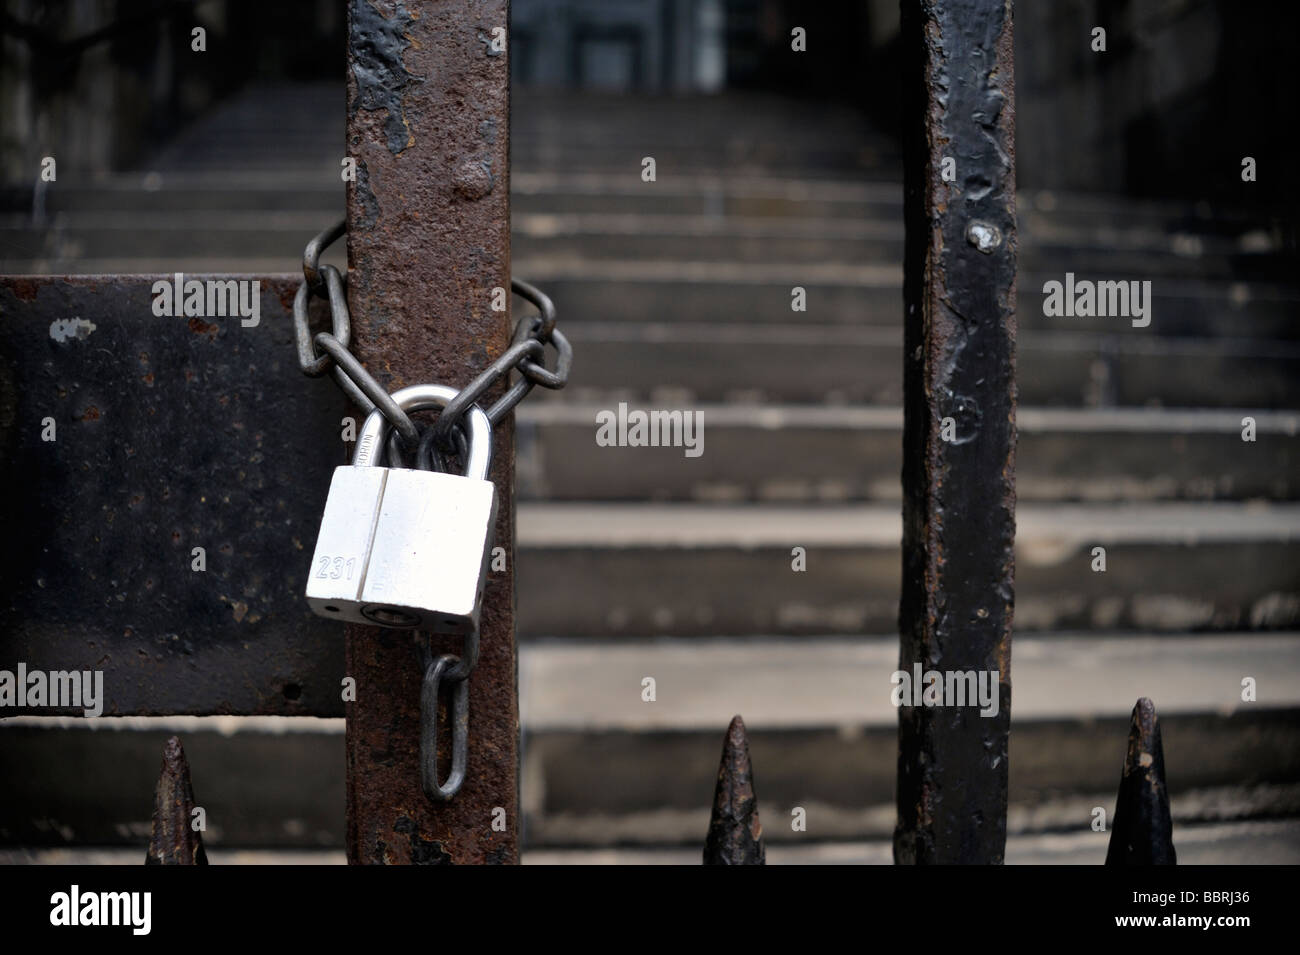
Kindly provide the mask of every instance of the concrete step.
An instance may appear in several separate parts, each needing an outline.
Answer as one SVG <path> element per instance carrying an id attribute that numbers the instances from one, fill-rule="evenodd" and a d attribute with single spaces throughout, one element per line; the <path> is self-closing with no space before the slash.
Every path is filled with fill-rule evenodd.
<path id="1" fill-rule="evenodd" d="M 646 183 L 626 170 L 576 173 L 567 169 L 523 166 L 515 162 L 511 180 L 513 210 L 517 212 L 649 214 L 752 215 L 902 220 L 902 182 L 857 178 L 838 180 L 796 177 L 689 174 Z M 1036 190 L 1017 193 L 1017 214 L 1021 229 L 1037 232 L 1056 227 L 1129 230 L 1140 228 L 1167 241 L 1172 236 L 1238 237 L 1279 224 L 1275 209 L 1232 204 L 1137 198 L 1105 194 Z"/>
<path id="2" fill-rule="evenodd" d="M 512 132 L 521 140 L 536 138 L 546 141 L 561 138 L 584 147 L 639 140 L 649 134 L 663 136 L 666 142 L 677 144 L 707 139 L 726 141 L 766 135 L 817 142 L 831 141 L 882 142 L 889 140 L 866 121 L 859 109 L 849 105 L 761 91 L 729 90 L 716 94 L 625 94 L 521 87 L 513 95 Z"/>
<path id="3" fill-rule="evenodd" d="M 823 112 L 814 107 L 799 121 L 775 121 L 769 116 L 746 117 L 752 97 L 723 97 L 713 102 L 687 97 L 671 104 L 669 112 L 657 114 L 654 106 L 641 98 L 618 103 L 624 122 L 597 122 L 588 117 L 545 117 L 537 128 L 516 120 L 520 115 L 518 104 L 512 107 L 511 164 L 522 169 L 557 169 L 572 173 L 610 173 L 627 171 L 640 178 L 644 156 L 656 159 L 656 181 L 702 172 L 726 172 L 743 175 L 783 174 L 832 180 L 855 176 L 885 180 L 901 181 L 902 153 L 898 143 L 871 130 L 859 115 L 837 111 L 835 117 L 816 115 Z"/>
<path id="4" fill-rule="evenodd" d="M 1300 820 L 1290 818 L 1223 823 L 1175 824 L 1173 838 L 1181 865 L 1300 865 Z M 1089 831 L 1009 836 L 1006 847 L 1006 863 L 1013 865 L 1098 865 L 1104 860 L 1109 836 Z M 649 847 L 526 849 L 521 854 L 522 865 L 700 865 L 700 847 Z M 786 843 L 777 842 L 766 847 L 766 862 L 770 865 L 893 865 L 892 839 L 874 841 Z M 0 850 L 0 865 L 138 865 L 143 853 L 143 840 L 137 848 L 25 848 Z M 213 865 L 345 865 L 347 857 L 342 849 L 302 850 L 210 849 L 207 856 Z"/>
<path id="5" fill-rule="evenodd" d="M 898 325 L 902 314 L 902 270 L 900 264 L 750 264 L 715 262 L 604 261 L 598 269 L 585 262 L 514 256 L 514 269 L 544 287 L 565 319 L 580 321 L 598 315 L 603 323 L 700 323 L 743 319 L 748 324 L 791 324 Z M 1284 283 L 1212 280 L 1201 277 L 1153 283 L 1150 335 L 1166 336 L 1290 339 L 1300 338 L 1300 289 Z M 1079 331 L 1116 328 L 1112 319 L 1046 318 L 1042 312 L 1044 283 L 1063 280 L 1063 272 L 1030 272 L 1022 267 L 1020 272 L 1018 322 L 1021 330 Z M 797 286 L 805 288 L 807 312 L 791 312 L 791 289 Z"/>
<path id="6" fill-rule="evenodd" d="M 34 258 L 5 258 L 4 248 L 0 245 L 0 275 L 68 275 L 157 274 L 169 276 L 178 271 L 190 276 L 251 276 L 271 278 L 289 276 L 301 280 L 301 250 L 291 256 L 278 255 L 273 259 L 237 248 L 224 249 L 218 254 L 199 256 L 183 256 L 145 261 L 136 258 L 68 259 L 56 247 Z M 321 259 L 342 270 L 346 267 L 345 252 L 332 246 Z"/>
<path id="7" fill-rule="evenodd" d="M 655 448 L 613 450 L 596 445 L 598 416 L 607 405 L 528 401 L 516 411 L 517 493 L 525 500 L 603 501 L 822 502 L 900 499 L 902 408 L 722 405 L 691 407 L 704 423 L 705 453 L 695 458 Z M 1020 501 L 1127 501 L 1171 499 L 1292 499 L 1300 496 L 1300 414 L 1237 409 L 1181 411 L 1137 409 L 1083 410 L 1023 407 L 1018 408 L 1017 495 Z M 1242 419 L 1248 415 L 1256 420 L 1256 442 L 1241 441 Z"/>
<path id="8" fill-rule="evenodd" d="M 559 259 L 515 256 L 515 273 L 541 285 L 554 300 L 564 321 L 639 322 L 709 322 L 744 316 L 746 324 L 896 326 L 902 314 L 902 267 L 895 262 L 873 264 L 677 261 Z M 207 252 L 183 251 L 183 241 L 148 259 L 130 256 L 121 246 L 103 250 L 105 257 L 87 257 L 53 231 L 45 231 L 43 239 L 16 226 L 10 233 L 13 243 L 0 242 L 0 274 L 53 273 L 96 274 L 160 272 L 269 274 L 291 270 L 306 239 L 342 213 L 287 204 L 272 216 L 258 210 L 277 208 L 264 191 L 237 192 L 228 209 L 242 214 L 244 226 L 260 223 L 274 229 L 273 237 L 248 245 L 242 241 L 200 238 Z M 1300 322 L 1295 322 L 1300 290 L 1286 283 L 1185 277 L 1174 281 L 1155 281 L 1152 287 L 1152 324 L 1146 333 L 1155 337 L 1300 339 Z M 1021 268 L 1018 320 L 1022 330 L 1071 331 L 1101 329 L 1102 320 L 1043 316 L 1043 283 L 1062 280 L 1063 272 L 1029 272 Z M 807 312 L 791 312 L 790 293 L 795 286 L 805 287 Z M 333 202 L 333 191 L 319 193 Z"/>
<path id="9" fill-rule="evenodd" d="M 599 274 L 605 261 L 685 261 L 783 265 L 786 269 L 839 262 L 893 264 L 902 262 L 902 221 L 863 219 L 832 219 L 591 213 L 516 213 L 513 218 L 513 252 L 520 257 L 584 263 L 588 272 Z M 313 211 L 234 210 L 206 212 L 199 218 L 188 212 L 76 211 L 54 213 L 46 227 L 35 229 L 25 212 L 0 216 L 0 246 L 10 258 L 48 255 L 52 249 L 68 259 L 97 259 L 120 256 L 155 262 L 178 256 L 218 255 L 237 247 L 246 255 L 276 256 L 319 229 L 321 215 Z M 1290 277 L 1291 258 L 1271 239 L 1247 247 L 1231 238 L 1196 237 L 1192 252 L 1179 247 L 1179 237 L 1141 229 L 1074 229 L 1056 225 L 1042 234 L 1026 231 L 1021 234 L 1019 264 L 1029 272 L 1074 272 L 1081 277 L 1094 274 L 1113 280 L 1171 281 L 1178 276 L 1225 279 Z"/>
<path id="10" fill-rule="evenodd" d="M 545 400 L 609 403 L 619 400 L 643 401 L 672 396 L 675 402 L 901 404 L 903 379 L 902 328 L 751 324 L 730 313 L 711 323 L 670 322 L 639 324 L 569 320 L 563 326 L 579 357 L 568 390 L 547 395 Z M 1020 400 L 1029 406 L 1140 406 L 1284 409 L 1297 408 L 1300 373 L 1300 343 L 1244 339 L 1191 339 L 1160 337 L 1132 327 L 1127 319 L 1093 319 L 1083 332 L 1024 332 L 1017 341 L 1017 378 Z"/>
<path id="11" fill-rule="evenodd" d="M 336 169 L 327 176 L 314 175 L 304 170 L 305 174 L 271 173 L 260 175 L 246 173 L 222 176 L 151 172 L 118 175 L 104 180 L 85 183 L 61 181 L 47 188 L 41 200 L 46 215 L 103 215 L 180 216 L 217 215 L 233 212 L 315 212 L 321 221 L 328 222 L 328 216 L 342 218 L 345 211 L 345 189 Z M 35 197 L 30 185 L 0 187 L 0 211 L 30 215 Z M 309 168 L 319 174 L 319 164 Z"/>
<path id="12" fill-rule="evenodd" d="M 895 637 L 844 641 L 658 643 L 612 646 L 526 643 L 520 657 L 525 846 L 693 845 L 705 830 L 723 732 L 734 710 L 746 716 L 765 831 L 773 844 L 884 837 L 892 830 L 898 715 L 888 703 L 888 675 L 897 665 Z M 1130 695 L 1149 694 L 1159 708 L 1173 810 L 1179 824 L 1300 815 L 1300 709 L 1295 708 L 1300 637 L 1288 635 L 1066 637 L 1017 636 L 1014 654 L 1009 829 L 1016 834 L 1087 830 L 1094 805 L 1111 811 L 1125 751 Z M 198 803 L 207 808 L 211 846 L 338 846 L 343 836 L 343 721 L 294 718 L 164 717 L 90 720 L 21 718 L 0 722 L 0 768 L 9 784 L 0 791 L 0 841 L 12 845 L 125 844 L 146 836 L 159 750 L 168 733 L 180 733 L 190 759 Z M 795 805 L 808 810 L 809 832 L 794 834 L 784 822 Z M 1240 702 L 1241 676 L 1259 677 L 1259 703 Z M 641 701 L 641 679 L 650 674 L 658 680 L 655 703 Z"/>
<path id="13" fill-rule="evenodd" d="M 901 221 L 901 188 L 895 184 L 864 181 L 825 181 L 791 178 L 722 176 L 698 174 L 649 186 L 636 175 L 595 173 L 584 174 L 521 170 L 517 166 L 511 170 L 512 211 L 517 214 L 687 215 L 856 219 Z M 63 179 L 47 188 L 43 200 L 47 212 L 138 212 L 142 213 L 307 208 L 343 211 L 344 186 L 335 167 L 321 177 L 322 161 L 316 161 L 295 172 L 229 172 L 222 174 L 177 170 L 124 173 L 91 182 Z M 13 212 L 30 212 L 34 195 L 31 183 L 0 187 L 0 209 Z"/>
<path id="14" fill-rule="evenodd" d="M 639 174 L 629 176 L 627 172 L 579 173 L 543 168 L 520 168 L 517 164 L 511 175 L 512 214 L 692 215 L 785 218 L 813 218 L 902 222 L 902 197 L 901 184 L 860 179 L 838 181 L 797 177 L 714 175 L 671 176 L 651 184 L 641 181 Z"/>
<path id="15" fill-rule="evenodd" d="M 591 148 L 562 141 L 531 142 L 512 137 L 511 161 L 524 169 L 557 168 L 576 173 L 616 174 L 625 173 L 640 177 L 643 157 L 656 159 L 656 180 L 702 173 L 731 172 L 740 175 L 787 175 L 832 181 L 855 175 L 874 181 L 900 181 L 902 154 L 898 146 L 888 142 L 796 143 L 776 135 L 751 137 L 724 142 L 673 147 L 657 141 L 650 134 L 617 148 L 605 143 Z"/>
<path id="16" fill-rule="evenodd" d="M 1173 838 L 1180 865 L 1300 865 L 1300 819 L 1283 819 L 1198 825 L 1174 825 Z M 1108 833 L 1080 832 L 1009 836 L 1004 860 L 1010 865 L 1099 865 L 1104 862 L 1108 844 Z M 700 865 L 700 851 L 695 848 L 622 847 L 597 849 L 538 849 L 522 854 L 523 865 Z M 768 865 L 894 865 L 892 839 L 858 842 L 812 842 L 802 845 L 777 843 L 767 846 L 766 861 Z M 43 864 L 69 864 L 83 858 L 98 862 L 99 856 L 84 856 L 52 850 L 36 854 L 31 861 Z M 296 855 L 265 857 L 231 855 L 229 862 L 298 864 Z M 342 864 L 342 860 L 326 856 L 318 860 L 324 864 Z M 119 861 L 120 856 L 103 856 L 106 863 Z"/>
<path id="17" fill-rule="evenodd" d="M 835 181 L 852 175 L 876 181 L 899 181 L 902 152 L 889 142 L 799 142 L 761 135 L 724 142 L 671 143 L 644 137 L 621 144 L 603 143 L 593 146 L 563 140 L 540 141 L 511 137 L 511 164 L 522 169 L 559 169 L 578 174 L 626 174 L 640 180 L 645 156 L 656 158 L 656 179 L 729 172 L 740 175 L 787 175 Z M 313 169 L 332 168 L 336 177 L 346 150 L 342 123 L 328 133 L 294 140 L 278 138 L 274 132 L 235 130 L 224 141 L 215 133 L 173 145 L 167 152 L 147 164 L 146 170 L 216 175 L 229 170 L 273 171 L 296 165 Z"/>
<path id="18" fill-rule="evenodd" d="M 900 668 L 897 636 L 781 639 L 735 638 L 610 642 L 552 640 L 527 642 L 520 665 L 521 720 L 528 733 L 705 731 L 728 724 L 734 713 L 742 713 L 748 730 L 779 731 L 841 727 L 857 730 L 898 727 L 898 711 L 891 703 L 891 675 Z M 1013 639 L 1013 725 L 1127 718 L 1139 696 L 1156 700 L 1161 720 L 1176 715 L 1244 713 L 1256 709 L 1300 709 L 1300 632 L 1154 636 L 1139 632 L 1043 635 L 1017 633 Z M 1257 703 L 1242 702 L 1242 678 L 1257 679 Z M 656 701 L 644 701 L 642 680 L 650 676 L 656 681 Z"/>
<path id="19" fill-rule="evenodd" d="M 512 249 L 519 257 L 582 261 L 597 273 L 605 260 L 779 263 L 787 267 L 831 263 L 889 263 L 903 260 L 902 222 L 834 219 L 785 219 L 633 214 L 621 216 L 598 213 L 567 215 L 544 213 L 514 215 Z M 1170 279 L 1182 275 L 1225 279 L 1290 277 L 1293 262 L 1271 238 L 1254 249 L 1235 240 L 1194 237 L 1193 251 L 1183 251 L 1178 237 L 1116 230 L 1069 230 L 1059 226 L 1043 234 L 1025 231 L 1020 234 L 1019 265 L 1029 271 L 1073 271 L 1080 276 L 1096 273 L 1108 279 Z"/>
<path id="20" fill-rule="evenodd" d="M 835 175 L 851 170 L 887 170 L 896 175 L 899 158 L 898 145 L 869 126 L 858 111 L 830 104 L 810 104 L 796 99 L 741 92 L 705 97 L 637 97 L 535 94 L 516 89 L 512 106 L 512 163 L 523 165 L 533 163 L 569 169 L 608 168 L 627 156 L 639 173 L 641 156 L 656 155 L 665 168 L 755 169 L 786 168 Z M 299 141 L 303 152 L 343 154 L 345 94 L 342 83 L 315 87 L 259 86 L 239 94 L 201 118 L 147 164 L 154 169 L 227 169 L 286 161 L 285 138 Z"/>
<path id="21" fill-rule="evenodd" d="M 532 840 L 541 845 L 622 844 L 687 840 L 707 823 L 707 797 L 720 743 L 714 726 L 726 724 L 733 710 L 746 718 L 765 829 L 775 843 L 799 838 L 783 825 L 795 805 L 817 817 L 818 838 L 842 839 L 891 833 L 898 715 L 881 692 L 898 663 L 896 639 L 882 638 L 848 643 L 723 641 L 688 647 L 667 641 L 583 654 L 583 646 L 540 647 L 521 670 L 526 711 L 526 762 L 531 786 Z M 1132 698 L 1145 693 L 1158 702 L 1174 811 L 1181 820 L 1295 813 L 1300 807 L 1296 734 L 1300 727 L 1286 683 L 1299 663 L 1296 636 L 1264 638 L 1146 637 L 1041 639 L 1017 636 L 1014 649 L 1009 825 L 1012 832 L 1085 829 L 1095 805 L 1111 810 Z M 1279 708 L 1266 710 L 1240 702 L 1241 677 L 1277 666 L 1278 680 L 1268 680 Z M 641 701 L 641 680 L 656 678 L 656 702 Z"/>
<path id="22" fill-rule="evenodd" d="M 899 183 L 860 179 L 832 180 L 774 176 L 694 173 L 645 184 L 638 172 L 579 173 L 551 168 L 523 168 L 516 160 L 511 171 L 512 210 L 517 215 L 686 216 L 866 220 L 902 223 L 902 192 Z M 324 212 L 342 209 L 344 189 L 333 154 L 254 171 L 227 168 L 218 173 L 169 168 L 118 174 L 87 182 L 66 177 L 46 188 L 43 201 L 47 212 L 134 211 L 144 213 L 312 208 Z M 1194 253 L 1197 238 L 1235 252 L 1245 237 L 1248 244 L 1268 241 L 1277 216 L 1270 210 L 1210 204 L 1143 200 L 1104 195 L 1037 191 L 1018 193 L 1017 204 L 1021 232 L 1053 239 L 1055 230 L 1086 231 L 1098 243 L 1110 238 Z M 0 188 L 0 209 L 25 213 L 32 207 L 32 184 L 24 183 Z"/>
<path id="23" fill-rule="evenodd" d="M 513 213 L 513 249 L 519 256 L 571 260 L 660 260 L 782 263 L 786 264 L 902 262 L 902 217 L 843 218 L 698 215 L 673 214 L 662 210 L 618 214 L 603 210 L 586 213 L 551 211 Z M 1022 223 L 1019 234 L 1019 265 L 1030 272 L 1055 268 L 1083 273 L 1097 271 L 1114 278 L 1176 275 L 1241 277 L 1270 268 L 1289 278 L 1290 257 L 1284 257 L 1280 236 L 1259 230 L 1240 237 L 1170 231 L 1116 221 L 1100 225 L 1068 225 L 1039 214 Z"/>
<path id="24" fill-rule="evenodd" d="M 528 636 L 607 637 L 888 632 L 896 626 L 899 583 L 901 520 L 897 504 L 817 507 L 533 503 L 517 511 L 519 632 Z M 1300 625 L 1300 505 L 1142 503 L 1135 505 L 1021 505 L 1017 510 L 1016 625 L 1045 630 L 1131 628 L 1157 631 L 1280 628 Z M 1091 572 L 1092 547 L 1106 547 L 1107 572 Z M 792 571 L 792 548 L 805 548 L 806 572 Z"/>
<path id="25" fill-rule="evenodd" d="M 527 755 L 547 768 L 547 805 L 530 816 L 529 844 L 541 847 L 692 844 L 706 831 L 723 734 L 661 734 L 613 739 L 596 746 L 589 736 L 540 736 Z M 764 835 L 773 845 L 810 837 L 827 841 L 890 837 L 895 824 L 894 779 L 897 767 L 897 728 L 845 737 L 836 733 L 749 734 Z M 1009 831 L 1086 831 L 1096 807 L 1112 814 L 1127 734 L 1127 720 L 1100 724 L 1027 727 L 1013 733 L 1009 761 L 1011 773 Z M 1295 749 L 1296 720 L 1284 727 L 1265 719 L 1242 722 L 1173 717 L 1161 720 L 1169 779 L 1178 772 L 1169 741 L 1171 733 L 1181 741 L 1172 748 L 1181 762 L 1204 759 L 1223 767 L 1237 745 L 1254 765 L 1235 764 L 1225 771 L 1257 779 L 1260 764 Z M 1300 816 L 1300 787 L 1294 783 L 1225 785 L 1201 789 L 1170 781 L 1175 820 Z M 1041 781 L 1041 790 L 1016 782 L 1017 761 L 1036 764 L 1049 752 L 1052 767 L 1073 759 L 1101 788 L 1076 793 L 1054 779 Z M 810 821 L 808 834 L 789 832 L 792 809 L 802 807 Z M 604 769 L 598 776 L 582 768 L 585 760 Z M 1296 773 L 1292 761 L 1283 774 Z"/>
<path id="26" fill-rule="evenodd" d="M 575 402 L 613 407 L 620 401 L 682 405 L 704 403 L 869 404 L 898 406 L 902 398 L 902 331 L 898 327 L 724 322 L 695 323 L 675 322 L 634 323 L 575 321 L 561 304 L 565 332 L 577 348 L 578 362 L 569 387 L 560 393 L 540 393 L 536 401 Z M 1080 332 L 1042 331 L 1022 333 L 1018 343 L 1018 385 L 1021 402 L 1030 406 L 1296 409 L 1300 346 L 1296 341 L 1164 337 L 1130 327 L 1127 319 L 1097 319 Z M 201 261 L 183 271 L 190 275 L 250 271 L 257 263 L 220 259 Z M 34 272 L 58 271 L 57 263 L 33 258 L 25 263 Z M 131 263 L 99 261 L 87 264 L 96 272 L 113 271 Z M 330 251 L 324 260 L 342 265 L 342 247 Z M 0 260 L 0 272 L 12 264 Z M 597 314 L 614 314 L 608 307 Z"/>
<path id="27" fill-rule="evenodd" d="M 197 221 L 193 215 L 172 213 L 148 214 L 105 212 L 56 214 L 45 229 L 32 229 L 29 224 L 10 215 L 0 219 L 0 246 L 6 257 L 47 257 L 53 254 L 73 262 L 79 259 L 132 258 L 139 260 L 136 271 L 156 271 L 170 260 L 179 257 L 219 256 L 238 249 L 239 255 L 289 263 L 301 258 L 301 247 L 332 220 L 313 210 L 248 210 L 211 213 Z"/>

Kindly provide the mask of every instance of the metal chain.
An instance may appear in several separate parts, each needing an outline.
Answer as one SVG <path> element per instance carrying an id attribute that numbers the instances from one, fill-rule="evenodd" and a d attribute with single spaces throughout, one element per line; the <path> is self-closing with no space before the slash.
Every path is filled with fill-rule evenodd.
<path id="1" fill-rule="evenodd" d="M 448 453 L 455 452 L 463 462 L 468 456 L 463 417 L 494 385 L 515 370 L 521 376 L 485 413 L 493 426 L 506 416 L 536 385 L 557 390 L 567 383 L 572 363 L 572 347 L 556 326 L 556 311 L 551 299 L 530 283 L 512 278 L 511 290 L 537 307 L 539 314 L 522 316 L 517 323 L 509 347 L 445 406 L 433 424 L 422 431 L 349 350 L 350 324 L 344 278 L 334 266 L 318 264 L 322 252 L 347 231 L 345 219 L 316 236 L 307 244 L 303 259 L 303 280 L 294 299 L 293 316 L 299 367 L 304 374 L 316 378 L 330 371 L 344 394 L 367 415 L 378 409 L 392 426 L 387 449 L 389 466 L 406 466 L 406 451 L 415 450 L 415 467 L 426 470 L 450 471 Z M 466 779 L 469 722 L 468 709 L 469 678 L 479 657 L 479 634 L 477 627 L 465 640 L 462 657 L 451 654 L 434 655 L 426 635 L 417 639 L 423 678 L 420 703 L 420 758 L 422 787 L 429 798 L 442 802 L 451 800 Z M 450 774 L 444 783 L 438 783 L 438 697 L 444 684 L 451 684 L 452 756 Z M 311 333 L 308 312 L 312 296 L 328 299 L 332 332 Z M 554 372 L 545 368 L 544 357 L 548 344 L 557 352 Z"/>
<path id="2" fill-rule="evenodd" d="M 389 448 L 399 452 L 418 448 L 421 431 L 350 352 L 350 319 L 346 303 L 345 280 L 333 266 L 318 264 L 322 252 L 346 232 L 346 221 L 341 221 L 310 240 L 303 258 L 304 279 L 295 297 L 293 312 L 299 366 L 303 373 L 316 378 L 330 370 L 347 397 L 367 413 L 379 408 L 397 436 Z M 437 447 L 448 452 L 456 446 L 455 429 L 461 426 L 465 412 L 500 380 L 516 369 L 521 377 L 486 412 L 493 426 L 508 414 L 536 385 L 557 390 L 566 385 L 572 364 L 572 347 L 556 326 L 556 310 L 549 297 L 528 282 L 511 278 L 511 290 L 535 306 L 540 314 L 522 316 L 516 324 L 511 345 L 444 408 L 432 427 Z M 313 295 L 329 299 L 332 332 L 311 333 L 307 308 Z M 549 371 L 541 360 L 548 344 L 556 351 L 555 371 Z"/>

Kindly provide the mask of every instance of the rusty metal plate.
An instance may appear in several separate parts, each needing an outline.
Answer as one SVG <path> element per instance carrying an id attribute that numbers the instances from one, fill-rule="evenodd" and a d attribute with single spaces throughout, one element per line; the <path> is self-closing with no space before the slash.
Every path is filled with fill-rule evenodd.
<path id="1" fill-rule="evenodd" d="M 0 670 L 102 670 L 104 714 L 267 714 L 340 716 L 343 633 L 310 613 L 302 594 L 332 468 L 346 459 L 340 428 L 346 402 L 328 379 L 308 380 L 297 370 L 290 309 L 298 278 L 260 277 L 260 315 L 256 327 L 237 317 L 161 317 L 154 314 L 153 284 L 170 276 L 0 277 L 0 469 L 6 545 L 0 557 L 4 596 L 0 611 Z M 5 707 L 0 714 L 82 714 L 84 707 Z M 205 570 L 195 570 L 197 547 L 204 548 Z"/>

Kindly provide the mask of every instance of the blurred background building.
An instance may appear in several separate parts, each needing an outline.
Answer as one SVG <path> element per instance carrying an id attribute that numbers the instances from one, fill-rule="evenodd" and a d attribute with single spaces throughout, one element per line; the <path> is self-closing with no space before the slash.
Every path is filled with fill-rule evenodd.
<path id="1" fill-rule="evenodd" d="M 571 386 L 519 409 L 519 589 L 526 860 L 697 860 L 723 732 L 733 712 L 746 716 L 771 861 L 889 861 L 897 728 L 887 680 L 897 661 L 902 339 L 898 3 L 799 4 L 791 0 L 514 0 L 511 26 L 513 270 L 551 293 L 578 355 Z M 1019 4 L 1016 13 L 1020 444 L 1009 862 L 1102 861 L 1108 834 L 1091 831 L 1093 806 L 1113 807 L 1133 700 L 1149 695 L 1161 713 L 1180 862 L 1300 862 L 1300 473 L 1300 280 L 1296 268 L 1294 10 L 1218 0 L 1075 0 Z M 306 240 L 343 213 L 345 7 L 341 0 L 158 2 L 4 0 L 0 31 L 0 272 L 294 272 Z M 159 719 L 0 721 L 0 858 L 58 858 L 60 848 L 140 851 L 162 737 L 181 727 L 216 861 L 313 850 L 340 860 L 344 824 L 341 720 Z M 704 410 L 705 454 L 595 446 L 595 413 L 624 401 Z M 1153 282 L 1152 324 L 1043 317 L 1042 283 L 1065 274 Z M 643 676 L 657 677 L 659 701 L 641 701 Z M 807 548 L 808 572 L 790 572 L 794 546 Z M 808 810 L 808 832 L 789 830 L 794 806 Z M 1090 570 L 1096 545 L 1107 547 L 1107 572 Z M 1244 678 L 1258 680 L 1258 702 L 1242 703 Z M 791 51 L 792 28 L 807 30 L 807 52 Z M 39 178 L 45 156 L 57 158 L 57 180 Z M 642 158 L 656 158 L 656 182 L 641 180 Z M 807 311 L 791 311 L 792 288 L 806 290 Z M 1256 420 L 1257 441 L 1242 442 L 1244 416 Z M 206 29 L 206 51 L 192 50 L 194 27 Z"/>

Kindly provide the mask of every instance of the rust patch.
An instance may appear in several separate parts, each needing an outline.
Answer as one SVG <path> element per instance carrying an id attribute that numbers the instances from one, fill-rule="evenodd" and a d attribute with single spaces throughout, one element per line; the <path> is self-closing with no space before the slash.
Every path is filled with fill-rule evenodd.
<path id="1" fill-rule="evenodd" d="M 35 300 L 42 283 L 37 280 L 17 276 L 5 277 L 5 283 L 17 299 L 24 302 L 30 302 Z"/>
<path id="2" fill-rule="evenodd" d="M 197 317 L 193 317 L 188 320 L 187 324 L 190 331 L 196 335 L 207 335 L 209 340 L 213 341 L 217 338 L 220 328 L 216 323 L 206 323 Z"/>
<path id="3" fill-rule="evenodd" d="M 297 284 L 282 284 L 272 290 L 272 293 L 277 295 L 282 310 L 287 313 L 291 314 L 294 300 L 296 296 Z"/>

